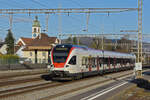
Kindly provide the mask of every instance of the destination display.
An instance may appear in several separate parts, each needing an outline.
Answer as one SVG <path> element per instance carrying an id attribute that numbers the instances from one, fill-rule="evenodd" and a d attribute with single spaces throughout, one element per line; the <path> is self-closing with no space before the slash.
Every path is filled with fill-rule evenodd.
<path id="1" fill-rule="evenodd" d="M 56 48 L 56 50 L 62 50 L 67 51 L 69 49 L 67 48 Z"/>

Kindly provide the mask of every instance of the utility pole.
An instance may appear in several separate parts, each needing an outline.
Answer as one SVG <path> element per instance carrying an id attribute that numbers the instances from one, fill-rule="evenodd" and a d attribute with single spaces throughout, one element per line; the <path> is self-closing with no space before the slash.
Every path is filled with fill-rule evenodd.
<path id="1" fill-rule="evenodd" d="M 86 30 L 88 33 L 88 27 L 90 15 L 90 13 L 87 13 L 87 17 L 86 26 Z"/>
<path id="2" fill-rule="evenodd" d="M 59 34 L 58 32 L 59 40 L 59 44 L 61 44 L 61 40 L 62 28 L 62 23 L 61 12 L 62 11 L 58 10 L 58 28 Z M 59 5 L 59 9 L 61 9 L 61 5 Z"/>
<path id="3" fill-rule="evenodd" d="M 11 13 L 9 16 L 9 26 L 10 24 L 9 29 L 12 30 L 13 17 L 13 15 Z"/>
<path id="4" fill-rule="evenodd" d="M 142 62 L 143 58 L 142 51 L 142 8 L 143 4 L 142 0 L 138 0 L 138 54 L 136 63 L 135 68 L 135 78 L 141 78 L 142 76 Z"/>
<path id="5" fill-rule="evenodd" d="M 49 18 L 49 14 L 46 14 L 46 32 L 48 32 L 48 24 Z"/>
<path id="6" fill-rule="evenodd" d="M 142 3 L 143 0 L 138 0 L 138 56 L 137 61 L 138 63 L 142 63 L 142 9 L 143 3 L 142 5 L 143 1 Z"/>

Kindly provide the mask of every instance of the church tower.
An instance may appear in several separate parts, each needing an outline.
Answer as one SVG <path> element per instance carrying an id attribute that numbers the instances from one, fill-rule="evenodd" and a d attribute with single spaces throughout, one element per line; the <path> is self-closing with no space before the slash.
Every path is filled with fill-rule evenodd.
<path id="1" fill-rule="evenodd" d="M 35 16 L 35 20 L 33 21 L 32 30 L 32 39 L 34 39 L 38 36 L 40 36 L 41 30 L 40 22 L 38 20 L 38 16 Z"/>

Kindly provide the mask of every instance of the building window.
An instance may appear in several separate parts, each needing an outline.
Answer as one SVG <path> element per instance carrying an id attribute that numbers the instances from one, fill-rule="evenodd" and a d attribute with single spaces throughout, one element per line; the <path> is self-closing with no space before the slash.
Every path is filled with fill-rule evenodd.
<path id="1" fill-rule="evenodd" d="M 36 28 L 34 28 L 34 34 L 36 32 Z"/>
<path id="2" fill-rule="evenodd" d="M 32 56 L 32 52 L 30 52 L 30 56 Z"/>
<path id="3" fill-rule="evenodd" d="M 42 54 L 45 58 L 46 55 L 46 52 L 42 52 Z"/>
<path id="4" fill-rule="evenodd" d="M 46 63 L 46 59 L 43 59 L 42 62 L 43 63 L 45 64 Z"/>

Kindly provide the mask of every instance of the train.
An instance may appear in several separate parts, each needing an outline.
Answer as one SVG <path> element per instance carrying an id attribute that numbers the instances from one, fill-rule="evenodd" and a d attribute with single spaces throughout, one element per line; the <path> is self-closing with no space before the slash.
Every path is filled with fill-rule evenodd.
<path id="1" fill-rule="evenodd" d="M 87 76 L 98 75 L 98 74 L 102 75 L 106 73 L 116 72 L 121 71 L 132 69 L 135 65 L 136 56 L 133 54 L 124 53 L 109 51 L 102 50 L 98 50 L 90 48 L 83 46 L 74 45 L 70 44 L 58 44 L 60 45 L 56 45 L 51 51 L 50 57 L 51 57 L 50 71 L 50 76 L 51 74 L 52 78 L 61 79 L 69 79 L 73 80 L 76 79 L 80 79 Z"/>

